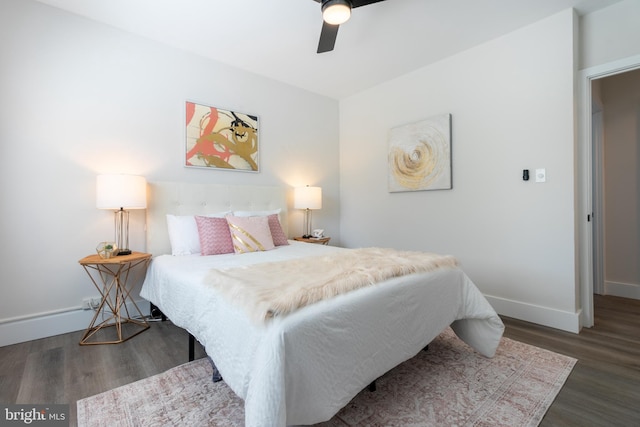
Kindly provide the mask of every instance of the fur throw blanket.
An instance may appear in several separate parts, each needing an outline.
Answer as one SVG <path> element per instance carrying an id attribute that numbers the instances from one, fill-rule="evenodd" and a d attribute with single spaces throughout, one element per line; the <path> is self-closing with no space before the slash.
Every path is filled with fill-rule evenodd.
<path id="1" fill-rule="evenodd" d="M 206 283 L 246 310 L 252 318 L 261 323 L 275 316 L 285 315 L 307 305 L 395 277 L 420 272 L 427 272 L 442 268 L 457 267 L 457 261 L 453 257 L 429 253 L 377 248 L 365 248 L 338 252 L 323 256 L 316 256 L 284 261 L 264 263 L 235 268 L 211 270 L 205 279 Z"/>

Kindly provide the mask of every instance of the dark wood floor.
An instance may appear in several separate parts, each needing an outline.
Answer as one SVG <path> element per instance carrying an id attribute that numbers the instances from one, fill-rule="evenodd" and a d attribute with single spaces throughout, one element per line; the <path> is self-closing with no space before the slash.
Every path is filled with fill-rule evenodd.
<path id="1" fill-rule="evenodd" d="M 574 357 L 579 360 L 564 386 L 543 420 L 540 426 L 640 426 L 640 301 L 611 297 L 595 296 L 596 326 L 576 334 L 568 333 L 509 318 L 504 319 L 507 337 Z M 187 333 L 168 322 L 154 322 L 149 330 L 124 343 L 116 345 L 78 346 L 82 331 L 0 348 L 0 402 L 32 404 L 70 403 L 71 425 L 75 425 L 77 400 L 162 372 L 187 361 Z M 196 358 L 204 357 L 204 351 L 197 345 Z"/>
<path id="2" fill-rule="evenodd" d="M 585 328 L 578 334 L 564 332 L 512 319 L 503 319 L 507 327 L 505 334 L 509 338 L 541 347 L 579 359 L 577 364 L 540 425 L 545 426 L 579 426 L 640 426 L 640 301 L 615 297 L 594 295 L 595 313 L 595 327 Z"/>

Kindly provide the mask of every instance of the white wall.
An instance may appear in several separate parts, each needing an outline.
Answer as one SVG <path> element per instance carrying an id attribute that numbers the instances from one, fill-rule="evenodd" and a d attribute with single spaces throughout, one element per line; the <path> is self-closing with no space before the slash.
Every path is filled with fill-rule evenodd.
<path id="1" fill-rule="evenodd" d="M 605 243 L 605 277 L 606 293 L 625 297 L 640 298 L 640 222 L 640 69 L 601 79 L 601 92 L 604 116 L 604 155 Z"/>
<path id="2" fill-rule="evenodd" d="M 467 273 L 500 313 L 571 331 L 578 331 L 574 245 L 574 13 L 568 10 L 507 35 L 344 100 L 340 104 L 341 240 L 348 247 L 376 245 L 453 254 L 458 257 Z M 387 139 L 390 128 L 442 113 L 451 113 L 453 124 L 453 190 L 392 193 L 387 192 Z M 523 182 L 522 169 L 547 168 L 547 183 Z"/>
<path id="3" fill-rule="evenodd" d="M 638 23 L 640 19 L 640 0 L 625 0 L 605 8 L 580 17 L 580 44 L 580 69 L 588 68 L 639 54 L 640 27 Z"/>
<path id="4" fill-rule="evenodd" d="M 318 185 L 323 187 L 323 209 L 314 213 L 314 225 L 324 228 L 339 244 L 338 102 L 159 44 L 29 0 L 3 0 L 0 6 L 0 206 L 1 254 L 0 345 L 84 328 L 88 325 L 87 312 L 77 312 L 83 298 L 97 294 L 77 261 L 95 250 L 96 243 L 113 237 L 113 213 L 95 209 L 95 175 L 108 172 L 141 174 L 150 181 L 167 180 L 285 186 Z M 184 168 L 184 100 L 193 100 L 260 116 L 260 174 Z M 132 250 L 144 250 L 143 212 L 132 212 Z M 302 213 L 290 212 L 290 234 L 299 235 L 302 228 Z"/>

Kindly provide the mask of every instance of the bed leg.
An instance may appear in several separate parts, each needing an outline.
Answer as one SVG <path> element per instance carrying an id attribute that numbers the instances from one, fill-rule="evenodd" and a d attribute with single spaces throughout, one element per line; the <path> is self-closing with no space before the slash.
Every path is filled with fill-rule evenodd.
<path id="1" fill-rule="evenodd" d="M 157 319 L 158 316 L 160 316 L 162 321 L 166 321 L 167 319 L 166 315 L 156 306 L 152 303 L 150 303 L 150 317 L 153 319 Z"/>
<path id="2" fill-rule="evenodd" d="M 375 392 L 376 390 L 376 380 L 373 380 L 368 387 L 368 390 L 371 392 Z"/>
<path id="3" fill-rule="evenodd" d="M 193 361 L 195 357 L 195 339 L 193 335 L 189 333 L 189 351 L 188 349 L 189 355 L 189 362 Z"/>
<path id="4" fill-rule="evenodd" d="M 212 377 L 212 381 L 215 383 L 223 380 L 223 379 L 216 366 L 210 356 L 207 356 L 207 357 L 211 364 L 213 371 Z"/>

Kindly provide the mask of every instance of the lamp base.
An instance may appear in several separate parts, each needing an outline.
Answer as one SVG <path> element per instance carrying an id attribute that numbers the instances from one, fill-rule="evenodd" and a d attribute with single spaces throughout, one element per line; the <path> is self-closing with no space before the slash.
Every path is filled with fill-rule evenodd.
<path id="1" fill-rule="evenodd" d="M 129 249 L 121 249 L 119 250 L 118 251 L 117 256 L 130 255 L 131 255 L 132 251 Z"/>

